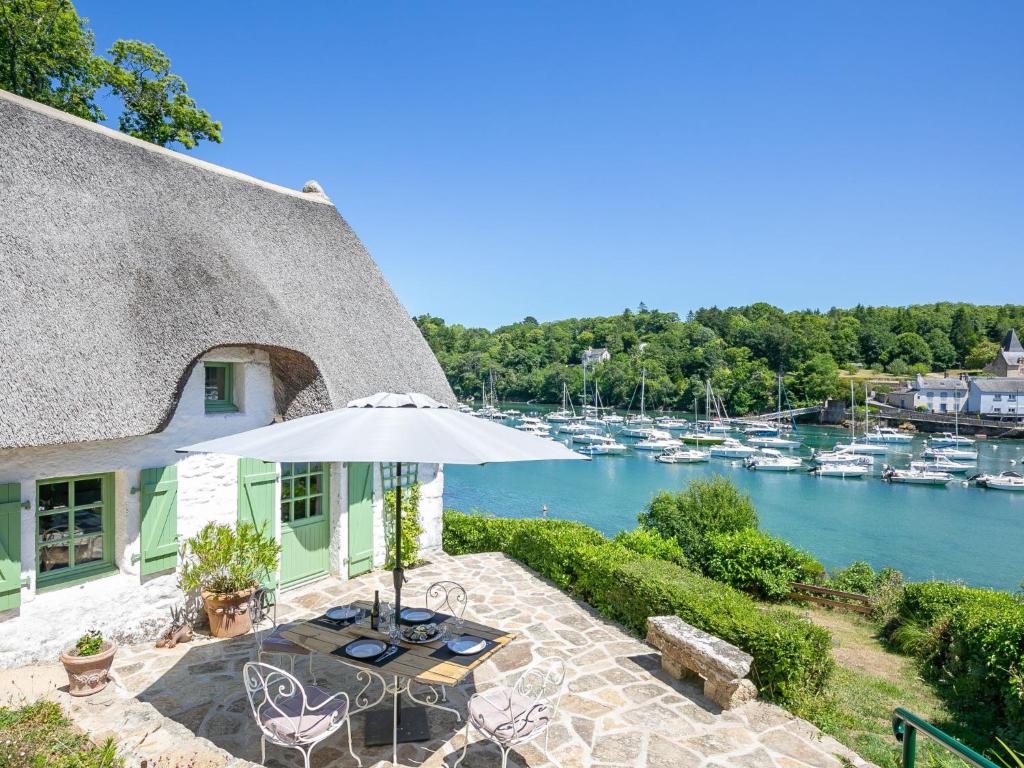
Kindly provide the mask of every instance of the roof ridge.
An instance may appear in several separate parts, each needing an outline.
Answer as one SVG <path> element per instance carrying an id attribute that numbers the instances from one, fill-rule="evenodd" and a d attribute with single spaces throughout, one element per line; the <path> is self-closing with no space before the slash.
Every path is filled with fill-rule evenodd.
<path id="1" fill-rule="evenodd" d="M 55 108 L 0 89 L 0 100 L 4 100 L 48 117 L 68 123 L 115 140 L 131 144 L 144 149 L 202 169 L 297 198 L 334 207 L 332 202 L 323 193 L 317 194 L 297 190 L 267 181 L 221 166 L 182 153 L 129 135 L 104 125 L 87 120 Z"/>

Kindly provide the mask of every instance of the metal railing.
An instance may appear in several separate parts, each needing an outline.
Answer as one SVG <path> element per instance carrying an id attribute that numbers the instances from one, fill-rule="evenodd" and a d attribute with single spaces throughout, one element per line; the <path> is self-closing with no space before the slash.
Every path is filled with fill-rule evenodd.
<path id="1" fill-rule="evenodd" d="M 923 719 L 903 708 L 895 708 L 892 719 L 892 728 L 896 740 L 902 744 L 902 768 L 916 768 L 917 736 L 918 732 L 947 751 L 957 756 L 970 765 L 980 768 L 1000 768 L 996 764 L 969 748 Z"/>

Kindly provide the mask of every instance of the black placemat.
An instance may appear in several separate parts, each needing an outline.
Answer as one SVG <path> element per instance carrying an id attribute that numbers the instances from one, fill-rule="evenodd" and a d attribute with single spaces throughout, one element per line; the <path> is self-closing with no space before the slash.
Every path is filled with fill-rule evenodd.
<path id="1" fill-rule="evenodd" d="M 484 639 L 485 646 L 482 650 L 475 654 L 471 655 L 457 654 L 448 649 L 447 644 L 428 655 L 432 658 L 453 663 L 462 666 L 468 666 L 498 645 L 495 641 Z"/>
<path id="2" fill-rule="evenodd" d="M 368 615 L 369 611 L 362 609 L 358 609 L 357 615 L 347 619 L 331 619 L 325 614 L 309 621 L 319 626 L 331 629 L 343 629 L 353 624 L 360 619 Z"/>
<path id="3" fill-rule="evenodd" d="M 422 624 L 431 623 L 440 624 L 454 618 L 450 615 L 438 612 L 435 612 L 432 618 L 426 621 L 412 621 L 400 617 L 400 623 L 404 625 L 415 626 Z M 421 610 L 418 608 L 407 606 L 401 610 Z"/>
<path id="4" fill-rule="evenodd" d="M 345 649 L 352 643 L 365 638 L 359 638 L 348 643 L 344 646 L 336 648 L 331 654 L 356 662 L 379 668 L 384 666 L 392 661 L 401 657 L 408 649 L 399 646 L 396 651 L 382 660 L 378 661 L 380 655 L 365 659 L 356 658 L 346 654 Z"/>

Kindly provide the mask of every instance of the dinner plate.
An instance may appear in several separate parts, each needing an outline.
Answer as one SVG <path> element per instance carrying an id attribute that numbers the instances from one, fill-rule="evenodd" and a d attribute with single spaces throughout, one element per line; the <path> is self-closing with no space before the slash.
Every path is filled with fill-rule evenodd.
<path id="1" fill-rule="evenodd" d="M 338 621 L 350 619 L 355 617 L 359 614 L 359 610 L 351 606 L 340 606 L 328 609 L 325 614 L 329 619 Z"/>
<path id="2" fill-rule="evenodd" d="M 456 654 L 463 655 L 473 655 L 478 653 L 485 649 L 486 645 L 486 640 L 473 636 L 465 635 L 460 637 L 454 638 L 448 641 L 447 646 L 450 651 Z"/>
<path id="3" fill-rule="evenodd" d="M 387 644 L 379 640 L 370 638 L 361 638 L 350 643 L 344 648 L 344 652 L 351 657 L 359 659 L 365 659 L 378 656 L 384 652 L 387 648 Z"/>
<path id="4" fill-rule="evenodd" d="M 404 608 L 401 613 L 401 617 L 403 621 L 414 622 L 418 624 L 426 623 L 435 616 L 434 612 L 428 609 L 420 608 Z"/>

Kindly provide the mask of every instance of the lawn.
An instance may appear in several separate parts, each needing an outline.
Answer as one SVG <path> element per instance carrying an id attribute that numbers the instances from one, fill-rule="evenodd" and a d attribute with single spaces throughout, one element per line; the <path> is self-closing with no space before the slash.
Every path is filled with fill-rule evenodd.
<path id="1" fill-rule="evenodd" d="M 914 660 L 888 651 L 878 638 L 876 625 L 856 614 L 822 608 L 802 608 L 795 609 L 832 633 L 834 640 L 833 654 L 838 668 L 825 693 L 819 700 L 809 703 L 799 713 L 866 759 L 884 768 L 897 768 L 901 765 L 900 748 L 892 734 L 890 718 L 895 707 L 901 706 L 924 718 L 962 742 L 977 749 L 988 743 L 988 737 L 969 732 L 957 724 L 955 717 L 937 695 L 931 685 L 919 677 Z M 926 740 L 918 739 L 918 765 L 922 768 L 963 768 L 964 763 Z"/>
<path id="2" fill-rule="evenodd" d="M 110 740 L 98 747 L 84 734 L 73 726 L 56 703 L 44 700 L 33 703 L 16 708 L 0 707 L 0 768 L 123 768 L 123 761 L 117 755 L 113 744 Z"/>

